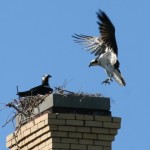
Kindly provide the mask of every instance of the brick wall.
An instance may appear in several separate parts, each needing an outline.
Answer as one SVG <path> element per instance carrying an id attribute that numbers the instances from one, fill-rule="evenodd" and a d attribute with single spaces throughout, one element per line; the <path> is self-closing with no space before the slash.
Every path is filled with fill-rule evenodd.
<path id="1" fill-rule="evenodd" d="M 16 131 L 8 136 L 6 140 L 7 142 L 6 146 L 10 149 L 13 150 L 18 150 L 19 148 L 22 150 L 111 150 L 112 145 L 112 141 L 114 141 L 116 135 L 118 130 L 120 127 L 121 119 L 117 117 L 105 116 L 84 115 L 76 114 L 66 114 L 58 113 L 60 114 L 51 113 L 47 113 L 22 126 L 19 130 L 20 131 Z M 16 136 L 13 135 L 15 134 Z"/>

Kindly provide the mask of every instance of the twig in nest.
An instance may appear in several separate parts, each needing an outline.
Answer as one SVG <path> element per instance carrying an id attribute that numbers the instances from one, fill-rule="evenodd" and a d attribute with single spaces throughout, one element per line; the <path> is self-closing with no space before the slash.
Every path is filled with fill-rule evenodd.
<path id="1" fill-rule="evenodd" d="M 16 113 L 14 116 L 13 116 L 8 120 L 6 120 L 6 123 L 1 127 L 5 127 L 8 123 L 12 121 L 13 122 L 17 115 Z"/>
<path id="2" fill-rule="evenodd" d="M 13 108 L 16 111 L 14 116 L 13 116 L 8 120 L 6 122 L 3 126 L 3 127 L 7 125 L 10 121 L 13 121 L 16 117 L 17 116 L 25 116 L 26 118 L 30 118 L 34 111 L 34 109 L 38 107 L 40 103 L 41 104 L 43 102 L 48 95 L 40 96 L 42 95 L 39 95 L 35 96 L 31 96 L 20 98 L 19 100 L 15 99 L 11 102 L 7 104 L 6 105 L 5 107 Z"/>
<path id="3" fill-rule="evenodd" d="M 85 98 L 86 97 L 101 97 L 102 95 L 98 93 L 94 94 L 84 93 L 86 92 L 80 92 L 76 93 L 68 90 L 66 90 L 60 87 L 55 87 L 54 93 L 64 95 L 62 96 L 73 95 L 78 96 L 82 96 L 82 99 L 81 100 Z"/>

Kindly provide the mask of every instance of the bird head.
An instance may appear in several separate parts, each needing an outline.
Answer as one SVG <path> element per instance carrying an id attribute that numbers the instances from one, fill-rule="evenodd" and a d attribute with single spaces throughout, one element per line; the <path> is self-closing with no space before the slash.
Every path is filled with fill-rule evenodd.
<path id="1" fill-rule="evenodd" d="M 52 76 L 48 74 L 45 74 L 42 78 L 42 84 L 45 85 L 49 85 L 48 82 L 49 78 L 53 77 Z"/>
<path id="2" fill-rule="evenodd" d="M 45 80 L 47 78 L 53 77 L 52 76 L 48 74 L 44 74 L 46 75 L 42 76 L 42 80 Z"/>
<path id="3" fill-rule="evenodd" d="M 98 64 L 98 60 L 96 59 L 94 60 L 92 60 L 89 65 L 89 67 L 93 66 L 97 66 Z"/>

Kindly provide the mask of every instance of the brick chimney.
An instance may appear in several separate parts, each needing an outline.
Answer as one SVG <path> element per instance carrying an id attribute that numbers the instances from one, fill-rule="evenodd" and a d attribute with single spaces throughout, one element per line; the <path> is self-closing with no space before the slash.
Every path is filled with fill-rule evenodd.
<path id="1" fill-rule="evenodd" d="M 16 126 L 18 129 L 13 133 L 7 136 L 6 143 L 7 148 L 11 150 L 71 150 L 112 150 L 112 141 L 114 141 L 116 135 L 121 123 L 121 118 L 117 117 L 112 117 L 110 110 L 110 99 L 105 97 L 86 97 L 71 95 L 65 97 L 61 95 L 57 94 L 52 94 L 47 97 L 43 103 L 36 109 L 32 120 L 22 117 L 21 120 L 19 118 L 16 118 Z M 19 122 L 23 122 L 25 123 L 19 129 Z"/>

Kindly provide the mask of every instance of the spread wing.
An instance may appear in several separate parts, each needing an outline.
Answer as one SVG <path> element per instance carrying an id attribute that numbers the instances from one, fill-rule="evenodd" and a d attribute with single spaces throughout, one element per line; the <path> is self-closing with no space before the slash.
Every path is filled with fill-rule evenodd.
<path id="1" fill-rule="evenodd" d="M 100 37 L 88 36 L 80 34 L 78 35 L 79 34 L 74 34 L 73 37 L 75 42 L 80 44 L 84 46 L 84 49 L 88 51 L 92 54 L 93 54 L 94 52 L 95 56 L 99 55 L 105 51 L 105 46 L 102 41 Z"/>
<path id="2" fill-rule="evenodd" d="M 75 42 L 80 44 L 84 45 L 84 49 L 91 52 L 92 54 L 94 53 L 96 55 L 100 55 L 100 54 L 105 52 L 106 48 L 108 48 L 113 51 L 117 56 L 118 54 L 118 50 L 115 35 L 115 28 L 108 17 L 107 16 L 104 12 L 100 10 L 97 14 L 97 16 L 99 20 L 97 23 L 98 23 L 101 36 L 97 37 L 93 36 L 88 36 L 80 34 L 74 34 L 73 37 Z"/>
<path id="3" fill-rule="evenodd" d="M 98 11 L 97 16 L 99 20 L 97 23 L 98 23 L 101 36 L 101 38 L 107 47 L 108 47 L 117 55 L 118 55 L 118 51 L 115 35 L 115 28 L 112 23 L 108 17 L 103 11 L 99 10 L 99 13 Z"/>

